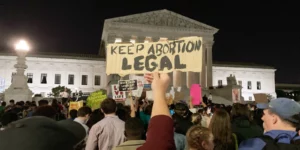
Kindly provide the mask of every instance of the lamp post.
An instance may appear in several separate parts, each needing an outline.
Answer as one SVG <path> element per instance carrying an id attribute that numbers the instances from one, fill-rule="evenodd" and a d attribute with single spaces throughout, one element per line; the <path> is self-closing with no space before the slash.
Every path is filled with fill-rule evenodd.
<path id="1" fill-rule="evenodd" d="M 16 101 L 23 101 L 32 100 L 32 96 L 33 94 L 31 90 L 29 88 L 27 82 L 27 76 L 24 75 L 25 69 L 27 69 L 28 66 L 26 64 L 26 56 L 30 48 L 29 47 L 26 41 L 22 40 L 20 40 L 16 45 L 15 49 L 17 54 L 17 64 L 13 65 L 16 69 L 16 74 L 12 76 L 12 83 L 9 88 L 5 91 L 5 100 L 8 101 L 12 99 L 13 99 Z"/>

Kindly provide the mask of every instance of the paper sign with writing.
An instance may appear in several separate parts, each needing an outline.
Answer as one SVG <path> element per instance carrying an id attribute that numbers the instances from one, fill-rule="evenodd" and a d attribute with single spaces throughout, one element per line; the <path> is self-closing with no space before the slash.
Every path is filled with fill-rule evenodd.
<path id="1" fill-rule="evenodd" d="M 256 93 L 255 95 L 254 93 L 255 102 L 258 103 L 268 103 L 268 99 L 266 94 L 264 93 Z"/>
<path id="2" fill-rule="evenodd" d="M 113 84 L 112 87 L 112 98 L 117 101 L 124 100 L 126 99 L 126 92 L 122 91 L 119 91 L 119 85 L 117 84 Z"/>
<path id="3" fill-rule="evenodd" d="M 70 102 L 69 105 L 69 111 L 73 110 L 71 109 L 79 110 L 79 108 L 83 107 L 83 101 L 80 101 L 76 102 Z"/>
<path id="4" fill-rule="evenodd" d="M 201 90 L 201 86 L 198 84 L 192 84 L 190 90 L 190 95 L 192 99 L 192 104 L 195 105 L 200 105 L 202 99 Z"/>
<path id="5" fill-rule="evenodd" d="M 237 103 L 241 101 L 240 98 L 240 89 L 232 89 L 232 97 L 233 103 Z"/>
<path id="6" fill-rule="evenodd" d="M 129 75 L 129 79 L 133 80 L 137 80 L 137 90 L 133 90 L 132 93 L 132 95 L 137 97 L 141 97 L 143 90 L 144 86 L 144 82 L 145 80 L 143 76 L 131 75 Z"/>
<path id="7" fill-rule="evenodd" d="M 107 61 L 106 74 L 119 74 L 123 75 L 132 74 L 142 74 L 152 72 L 159 72 L 168 73 L 177 70 L 186 72 L 187 71 L 201 72 L 202 68 L 202 37 L 188 37 L 173 41 L 152 42 L 150 43 L 110 44 L 107 45 Z"/>
<path id="8" fill-rule="evenodd" d="M 137 80 L 119 80 L 118 84 L 119 82 L 119 91 L 128 91 L 137 90 Z"/>
<path id="9" fill-rule="evenodd" d="M 153 91 L 146 91 L 146 97 L 149 101 L 153 101 Z"/>

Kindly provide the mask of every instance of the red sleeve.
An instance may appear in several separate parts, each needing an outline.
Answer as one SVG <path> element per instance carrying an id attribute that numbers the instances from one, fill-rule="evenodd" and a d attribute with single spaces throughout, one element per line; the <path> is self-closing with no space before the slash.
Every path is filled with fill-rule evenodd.
<path id="1" fill-rule="evenodd" d="M 164 115 L 160 115 L 151 118 L 150 121 L 148 128 L 147 135 L 147 139 L 145 144 L 137 149 L 138 150 L 176 150 L 174 139 L 173 120 L 169 117 Z"/>

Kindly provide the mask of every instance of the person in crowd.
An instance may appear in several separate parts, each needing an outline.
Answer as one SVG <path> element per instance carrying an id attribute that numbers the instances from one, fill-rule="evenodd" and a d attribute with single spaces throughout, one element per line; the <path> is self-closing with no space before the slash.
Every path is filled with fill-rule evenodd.
<path id="1" fill-rule="evenodd" d="M 210 123 L 211 118 L 207 112 L 209 111 L 207 110 L 211 108 L 205 107 L 203 109 L 199 109 L 199 111 L 198 111 L 201 116 L 201 126 L 204 127 L 208 128 L 208 127 Z"/>
<path id="2" fill-rule="evenodd" d="M 145 142 L 145 140 L 142 140 L 142 136 L 144 132 L 144 125 L 142 121 L 138 118 L 130 118 L 126 120 L 125 125 L 125 131 L 124 133 L 127 139 L 126 142 L 123 143 L 113 149 L 114 150 L 135 150 L 139 147 L 143 145 Z"/>
<path id="3" fill-rule="evenodd" d="M 38 106 L 47 106 L 49 104 L 48 100 L 46 100 L 42 99 L 44 100 L 39 100 L 38 102 Z"/>
<path id="4" fill-rule="evenodd" d="M 33 112 L 33 116 L 42 116 L 50 118 L 56 120 L 56 113 L 55 109 L 51 106 L 47 105 L 49 106 L 42 106 L 38 107 L 34 113 Z"/>
<path id="5" fill-rule="evenodd" d="M 0 137 L 0 145 L 1 149 L 6 150 L 73 150 L 77 148 L 84 139 L 86 137 L 86 133 L 83 127 L 78 123 L 70 120 L 56 121 L 52 119 L 46 117 L 36 116 L 37 117 L 32 117 L 19 120 L 12 123 L 3 131 L 0 131 L 1 136 Z"/>
<path id="6" fill-rule="evenodd" d="M 6 106 L 6 102 L 4 101 L 2 101 L 0 107 L 0 113 L 3 111 L 4 112 Z"/>
<path id="7" fill-rule="evenodd" d="M 63 104 L 64 103 L 67 102 L 69 97 L 69 92 L 68 94 L 67 88 L 64 88 L 64 91 L 59 94 L 59 95 L 62 99 Z"/>
<path id="8" fill-rule="evenodd" d="M 253 120 L 257 125 L 263 129 L 263 122 L 261 118 L 262 118 L 263 114 L 263 109 L 258 108 L 254 110 L 253 113 Z"/>
<path id="9" fill-rule="evenodd" d="M 91 108 L 86 106 L 79 108 L 78 113 L 77 118 L 74 119 L 74 121 L 80 123 L 85 129 L 88 136 L 89 127 L 88 129 L 88 126 L 86 124 L 92 112 Z"/>
<path id="10" fill-rule="evenodd" d="M 176 112 L 172 117 L 173 121 L 175 121 L 177 125 L 175 129 L 175 132 L 181 134 L 186 135 L 187 132 L 190 127 L 193 126 L 193 123 L 185 118 L 184 118 L 178 114 Z"/>
<path id="11" fill-rule="evenodd" d="M 260 136 L 263 134 L 263 129 L 261 128 L 257 125 L 253 123 L 252 122 L 250 119 L 250 111 L 246 105 L 238 103 L 233 104 L 233 108 L 231 114 L 232 121 L 231 126 L 232 132 L 236 134 L 237 135 L 238 143 L 247 139 L 255 137 Z"/>
<path id="12" fill-rule="evenodd" d="M 90 116 L 90 117 L 86 124 L 89 128 L 90 130 L 92 127 L 92 126 L 104 118 L 104 116 L 103 112 L 99 109 L 95 109 Z"/>
<path id="13" fill-rule="evenodd" d="M 105 118 L 100 121 L 93 126 L 90 131 L 86 145 L 86 149 L 89 150 L 93 150 L 97 148 L 97 146 L 99 150 L 111 150 L 112 148 L 117 146 L 125 141 L 124 131 L 125 125 L 124 121 L 120 120 L 116 115 L 116 111 L 117 107 L 115 100 L 114 100 L 110 98 L 106 98 L 101 104 L 101 111 L 105 114 Z"/>
<path id="14" fill-rule="evenodd" d="M 281 145 L 285 147 L 285 149 L 297 149 L 294 147 L 298 146 L 300 149 L 300 145 L 293 145 L 294 143 L 300 144 L 300 138 L 299 134 L 300 124 L 300 104 L 291 99 L 285 98 L 278 98 L 273 100 L 272 100 L 267 104 L 258 104 L 257 107 L 263 109 L 263 115 L 261 119 L 263 120 L 264 135 L 260 137 L 256 138 L 249 139 L 241 143 L 239 147 L 240 150 L 253 149 L 267 149 L 271 147 L 276 147 Z"/>
<path id="15" fill-rule="evenodd" d="M 186 135 L 187 141 L 187 142 L 189 149 L 187 150 L 214 150 L 214 137 L 212 133 L 208 128 L 202 127 L 198 125 L 194 125 L 196 126 L 191 127 L 188 131 Z"/>
<path id="16" fill-rule="evenodd" d="M 64 115 L 62 113 L 62 109 L 58 103 L 59 102 L 55 99 L 53 99 L 51 105 L 55 110 L 56 112 L 56 117 L 55 117 L 57 121 L 66 119 Z"/>
<path id="17" fill-rule="evenodd" d="M 0 119 L 2 117 L 5 112 L 6 104 L 5 100 L 4 102 L 3 100 L 0 105 Z"/>
<path id="18" fill-rule="evenodd" d="M 11 110 L 9 110 L 9 112 L 16 113 L 20 119 L 23 117 L 23 110 L 22 103 L 21 102 L 17 102 Z"/>
<path id="19" fill-rule="evenodd" d="M 172 118 L 176 118 L 177 122 L 180 127 L 181 128 L 176 129 L 176 132 L 181 134 L 185 135 L 188 129 L 193 125 L 191 117 L 192 113 L 189 110 L 186 104 L 182 103 L 176 103 L 175 106 L 175 113 Z"/>
<path id="20" fill-rule="evenodd" d="M 62 101 L 62 106 L 61 104 L 62 108 L 62 111 L 61 112 L 64 117 L 64 118 L 68 118 L 68 106 L 69 108 L 68 104 L 68 100 L 64 99 Z"/>
<path id="21" fill-rule="evenodd" d="M 152 106 L 154 106 L 150 104 L 148 105 L 144 105 L 144 107 L 142 108 L 140 108 L 140 117 L 142 120 L 144 124 L 144 125 L 148 125 L 149 123 L 149 121 L 151 117 Z"/>
<path id="22" fill-rule="evenodd" d="M 127 112 L 124 107 L 125 107 L 122 103 L 118 103 L 117 105 L 117 109 L 116 114 L 122 121 L 126 121 L 129 117 L 130 119 L 130 112 Z"/>
<path id="23" fill-rule="evenodd" d="M 77 118 L 78 111 L 76 109 L 72 109 L 71 111 L 70 109 L 69 115 L 69 119 L 74 120 L 76 118 Z"/>
<path id="24" fill-rule="evenodd" d="M 13 99 L 9 101 L 9 105 L 11 106 L 14 106 L 15 105 L 15 101 Z"/>
<path id="25" fill-rule="evenodd" d="M 176 122 L 178 121 L 176 117 L 173 116 L 174 132 L 174 140 L 176 148 L 176 150 L 185 150 L 186 148 L 186 139 L 185 135 L 175 132 L 181 129 L 180 128 L 180 127 L 178 123 Z"/>
<path id="26" fill-rule="evenodd" d="M 170 78 L 168 74 L 166 73 L 154 73 L 152 74 L 147 74 L 146 73 L 145 78 L 147 82 L 151 83 L 151 87 L 153 92 L 153 97 L 154 101 L 152 109 L 151 117 L 148 130 L 147 135 L 146 143 L 141 146 L 136 150 L 174 150 L 176 149 L 174 139 L 174 130 L 173 121 L 171 117 L 165 95 L 169 86 Z"/>
<path id="27" fill-rule="evenodd" d="M 0 120 L 2 127 L 0 129 L 0 131 L 6 130 L 4 129 L 7 128 L 7 125 L 10 124 L 10 123 L 18 120 L 18 115 L 15 113 L 11 112 L 7 112 L 5 113 L 4 113 L 2 117 L 1 116 Z"/>
<path id="28" fill-rule="evenodd" d="M 28 114 L 27 112 L 27 117 L 30 117 L 34 115 L 32 114 L 36 111 L 37 107 L 35 103 L 31 103 L 29 109 L 27 110 Z"/>
<path id="29" fill-rule="evenodd" d="M 199 113 L 195 113 L 193 114 L 192 115 L 192 123 L 195 125 L 201 125 L 201 122 L 202 118 L 200 114 Z"/>
<path id="30" fill-rule="evenodd" d="M 237 150 L 238 148 L 237 138 L 236 138 L 235 134 L 233 134 L 231 130 L 230 117 L 228 113 L 224 110 L 222 109 L 217 110 L 219 111 L 215 111 L 210 123 L 209 128 L 212 132 L 214 137 L 215 150 Z"/>
<path id="31" fill-rule="evenodd" d="M 208 99 L 205 93 L 203 97 L 202 96 L 203 103 L 208 104 Z"/>

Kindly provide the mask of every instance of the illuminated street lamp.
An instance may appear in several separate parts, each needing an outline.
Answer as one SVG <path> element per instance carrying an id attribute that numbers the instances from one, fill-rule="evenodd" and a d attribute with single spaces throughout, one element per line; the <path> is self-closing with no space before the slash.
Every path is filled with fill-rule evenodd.
<path id="1" fill-rule="evenodd" d="M 25 40 L 21 40 L 15 45 L 15 49 L 17 54 L 17 64 L 13 65 L 16 69 L 16 75 L 15 73 L 12 77 L 12 83 L 9 88 L 5 91 L 5 100 L 8 101 L 12 99 L 16 101 L 23 101 L 32 100 L 32 96 L 33 94 L 31 90 L 29 88 L 27 82 L 27 76 L 24 75 L 25 69 L 27 69 L 28 66 L 26 64 L 26 56 L 30 48 L 26 41 Z"/>

